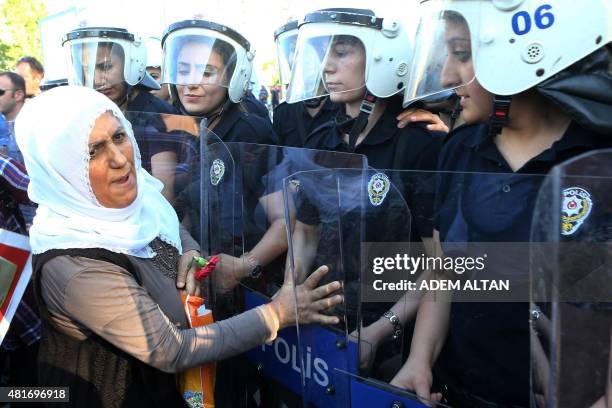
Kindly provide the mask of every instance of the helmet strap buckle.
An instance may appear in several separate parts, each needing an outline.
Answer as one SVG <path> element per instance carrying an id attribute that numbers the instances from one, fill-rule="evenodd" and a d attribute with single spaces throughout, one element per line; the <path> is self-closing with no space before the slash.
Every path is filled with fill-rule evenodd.
<path id="1" fill-rule="evenodd" d="M 502 130 L 504 126 L 508 124 L 510 118 L 509 114 L 511 103 L 512 96 L 506 96 L 494 95 L 493 102 L 493 112 L 489 118 L 489 136 L 494 137 L 499 134 Z"/>

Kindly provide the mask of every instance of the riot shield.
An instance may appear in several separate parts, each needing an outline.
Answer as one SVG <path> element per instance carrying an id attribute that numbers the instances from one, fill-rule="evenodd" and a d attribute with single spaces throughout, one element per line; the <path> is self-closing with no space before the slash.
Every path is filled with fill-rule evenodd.
<path id="1" fill-rule="evenodd" d="M 421 307 L 435 304 L 448 308 L 448 336 L 434 365 L 432 392 L 441 393 L 443 400 L 438 406 L 466 406 L 477 403 L 498 403 L 510 405 L 529 400 L 529 328 L 528 324 L 530 229 L 536 198 L 544 176 L 509 173 L 374 171 L 363 172 L 359 181 L 353 176 L 352 188 L 340 189 L 348 184 L 337 171 L 317 174 L 297 174 L 286 180 L 285 190 L 295 203 L 297 223 L 292 232 L 290 254 L 295 278 L 299 284 L 308 271 L 321 264 L 332 264 L 330 279 L 344 279 L 345 305 L 333 311 L 344 320 L 340 327 L 306 326 L 299 329 L 305 405 L 358 407 L 385 404 L 389 406 L 422 406 L 423 402 L 413 394 L 389 384 L 402 384 L 399 369 L 405 364 L 412 338 L 412 323 Z M 393 315 L 399 317 L 403 338 L 393 339 L 398 326 Z M 310 232 L 300 231 L 302 220 L 312 227 Z M 306 237 L 313 241 L 310 251 L 304 250 Z M 363 191 L 358 199 L 347 192 L 359 190 Z M 291 185 L 300 185 L 300 191 L 292 193 Z M 314 367 L 326 367 L 323 377 Z M 316 381 L 325 378 L 324 387 Z M 486 384 L 489 389 L 473 385 Z M 383 187 L 389 179 L 389 190 Z"/>
<path id="2" fill-rule="evenodd" d="M 316 325 L 299 325 L 299 345 L 304 401 L 304 406 L 366 406 L 376 400 L 380 403 L 402 401 L 402 392 L 387 384 L 404 362 L 410 338 L 408 330 L 404 331 L 392 322 L 393 317 L 385 317 L 387 310 L 394 310 L 395 318 L 406 315 L 408 286 L 419 281 L 421 270 L 412 272 L 398 263 L 409 257 L 418 245 L 414 234 L 419 234 L 406 200 L 412 194 L 407 188 L 407 175 L 399 171 L 366 169 L 360 170 L 337 169 L 324 171 L 300 172 L 285 179 L 286 202 L 293 203 L 296 213 L 296 221 L 290 230 L 290 268 L 297 283 L 301 283 L 319 265 L 328 265 L 331 269 L 326 279 L 343 281 L 344 304 L 331 312 L 340 318 L 341 323 L 336 327 L 324 327 Z M 415 401 L 408 393 L 408 401 Z M 376 336 L 380 341 L 370 342 Z"/>
<path id="3" fill-rule="evenodd" d="M 342 166 L 350 168 L 365 168 L 365 158 L 360 155 L 244 143 L 207 143 L 202 162 L 203 173 L 210 173 L 211 180 L 203 180 L 209 198 L 203 197 L 202 201 L 208 201 L 208 238 L 210 253 L 219 257 L 219 262 L 212 276 L 211 298 L 216 319 L 223 319 L 256 307 L 269 300 L 284 282 L 287 247 L 287 238 L 285 214 L 295 212 L 284 207 L 282 183 L 283 178 L 296 171 Z M 273 406 L 278 400 L 293 406 L 300 398 L 299 380 L 295 382 L 296 388 L 287 382 L 287 375 L 273 369 L 269 363 L 271 354 L 265 346 L 250 351 L 243 356 L 228 360 L 218 365 L 217 396 L 225 396 L 226 400 L 216 400 L 222 406 L 256 405 L 263 406 Z M 225 156 L 234 163 L 232 172 L 226 164 L 224 171 L 218 170 L 226 160 L 220 160 L 219 155 Z M 221 171 L 224 176 L 217 182 L 213 175 Z M 296 374 L 299 379 L 299 368 Z"/>
<path id="4" fill-rule="evenodd" d="M 612 406 L 611 358 L 612 322 L 612 222 L 612 149 L 585 154 L 555 167 L 548 175 L 538 197 L 532 232 L 534 244 L 531 260 L 532 289 L 531 310 L 531 391 L 532 405 L 538 407 L 573 407 Z"/>
<path id="5" fill-rule="evenodd" d="M 199 130 L 199 121 L 195 118 L 187 116 L 144 112 L 133 112 L 129 111 L 125 113 L 127 120 L 131 123 L 134 134 L 139 147 L 143 168 L 164 183 L 164 189 L 162 193 L 170 202 L 174 204 L 178 192 L 182 191 L 197 171 L 197 165 Z"/>

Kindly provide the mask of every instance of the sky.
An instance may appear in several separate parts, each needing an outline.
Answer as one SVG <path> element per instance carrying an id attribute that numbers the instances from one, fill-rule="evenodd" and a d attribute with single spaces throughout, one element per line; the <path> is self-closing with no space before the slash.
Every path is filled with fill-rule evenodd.
<path id="1" fill-rule="evenodd" d="M 299 18 L 310 11 L 330 7 L 351 7 L 372 8 L 379 16 L 395 16 L 398 10 L 404 10 L 408 13 L 411 6 L 417 4 L 418 0 L 292 0 L 150 0 L 146 1 L 126 0 L 45 0 L 49 16 L 44 22 L 42 30 L 43 36 L 43 47 L 61 53 L 61 36 L 72 29 L 80 19 L 95 21 L 97 25 L 108 25 L 123 26 L 142 36 L 161 36 L 165 28 L 173 22 L 189 18 L 196 14 L 200 14 L 214 21 L 223 23 L 233 28 L 247 38 L 256 49 L 255 68 L 258 76 L 263 83 L 269 81 L 269 74 L 262 71 L 262 64 L 275 60 L 274 31 L 291 18 Z M 62 69 L 58 59 L 54 55 L 44 62 L 49 68 L 50 75 Z"/>

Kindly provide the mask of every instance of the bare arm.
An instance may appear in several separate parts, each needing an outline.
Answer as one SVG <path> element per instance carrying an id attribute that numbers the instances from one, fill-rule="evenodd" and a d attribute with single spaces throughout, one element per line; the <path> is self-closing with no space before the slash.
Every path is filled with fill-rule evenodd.
<path id="1" fill-rule="evenodd" d="M 167 151 L 163 151 L 153 155 L 151 158 L 151 171 L 153 176 L 162 182 L 164 186 L 161 194 L 173 205 L 175 199 L 174 194 L 174 185 L 177 161 L 177 156 L 175 152 Z"/>

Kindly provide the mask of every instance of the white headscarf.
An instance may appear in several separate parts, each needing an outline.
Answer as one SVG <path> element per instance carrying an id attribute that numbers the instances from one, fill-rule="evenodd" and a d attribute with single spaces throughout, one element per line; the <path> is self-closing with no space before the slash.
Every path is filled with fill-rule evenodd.
<path id="1" fill-rule="evenodd" d="M 43 93 L 26 104 L 18 116 L 15 125 L 16 140 L 23 155 L 30 180 L 28 191 L 30 199 L 39 204 L 30 233 L 30 244 L 34 255 L 52 249 L 87 248 L 100 248 L 144 258 L 152 258 L 156 253 L 147 245 L 157 236 L 181 251 L 178 218 L 173 208 L 161 194 L 163 184 L 142 169 L 140 152 L 136 143 L 131 126 L 117 106 L 105 96 L 89 88 L 73 86 L 61 86 Z M 98 117 L 109 111 L 118 118 L 129 137 L 133 146 L 138 191 L 136 199 L 128 207 L 117 209 L 103 207 L 96 198 L 91 187 L 89 177 L 89 154 L 88 143 L 90 134 Z"/>

